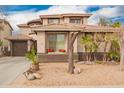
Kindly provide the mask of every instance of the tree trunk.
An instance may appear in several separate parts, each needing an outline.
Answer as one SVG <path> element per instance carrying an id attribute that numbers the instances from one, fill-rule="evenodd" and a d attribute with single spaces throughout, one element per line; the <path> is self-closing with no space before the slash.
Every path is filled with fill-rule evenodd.
<path id="1" fill-rule="evenodd" d="M 86 61 L 88 64 L 89 58 L 89 52 L 86 52 Z"/>
<path id="2" fill-rule="evenodd" d="M 69 67 L 68 72 L 71 74 L 75 73 L 74 72 L 74 68 L 73 55 L 73 47 L 70 47 L 69 50 L 69 57 L 68 55 L 69 59 L 68 57 L 69 63 Z"/>
<path id="3" fill-rule="evenodd" d="M 76 38 L 78 34 L 78 32 L 73 32 L 71 33 L 70 31 L 69 36 L 69 46 L 68 59 L 69 64 L 68 68 L 68 72 L 71 74 L 75 73 L 74 72 L 74 69 L 75 65 L 74 67 L 73 56 L 73 45 Z"/>
<path id="4" fill-rule="evenodd" d="M 104 50 L 103 61 L 104 62 L 106 62 L 106 54 L 107 46 L 108 42 L 105 42 Z"/>
<path id="5" fill-rule="evenodd" d="M 121 56 L 120 61 L 120 70 L 123 71 L 124 69 L 124 33 L 122 31 L 120 34 L 120 52 Z"/>
<path id="6" fill-rule="evenodd" d="M 2 56 L 3 55 L 2 46 L 0 46 L 0 56 Z"/>

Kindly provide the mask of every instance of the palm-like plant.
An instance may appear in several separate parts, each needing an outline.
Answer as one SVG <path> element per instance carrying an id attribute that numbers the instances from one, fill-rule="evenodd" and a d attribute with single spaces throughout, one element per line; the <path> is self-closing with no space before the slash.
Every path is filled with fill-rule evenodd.
<path id="1" fill-rule="evenodd" d="M 118 51 L 120 46 L 119 45 L 119 41 L 115 40 L 112 40 L 111 43 L 111 49 L 108 53 L 107 55 L 109 59 L 119 61 L 120 57 L 120 52 Z"/>
<path id="2" fill-rule="evenodd" d="M 111 51 L 109 53 L 108 51 L 107 57 L 110 59 L 108 60 L 113 60 L 116 61 L 114 60 L 119 61 L 120 57 L 120 53 L 117 51 Z"/>
<path id="3" fill-rule="evenodd" d="M 112 34 L 105 34 L 104 39 L 105 44 L 104 48 L 104 52 L 103 59 L 104 62 L 108 60 L 106 59 L 107 53 L 106 55 L 107 52 L 107 45 L 113 41 L 115 38 L 116 40 L 115 35 L 116 34 L 110 35 Z"/>
<path id="4" fill-rule="evenodd" d="M 90 61 L 91 57 L 91 53 L 97 51 L 98 47 L 98 46 L 93 40 L 92 36 L 90 35 L 85 35 L 87 36 L 83 36 L 81 39 L 81 43 L 85 45 L 86 55 L 87 61 Z M 90 56 L 89 54 L 90 52 Z"/>
<path id="5" fill-rule="evenodd" d="M 35 70 L 39 70 L 39 65 L 37 61 L 37 57 L 36 52 L 34 48 L 34 47 L 31 49 L 32 50 L 26 53 L 26 57 L 31 63 L 32 61 L 31 68 L 31 69 Z"/>
<path id="6" fill-rule="evenodd" d="M 112 26 L 115 27 L 120 27 L 121 25 L 121 23 L 119 22 L 115 22 L 115 24 L 114 22 Z"/>
<path id="7" fill-rule="evenodd" d="M 3 44 L 3 41 L 1 39 L 0 41 L 0 46 L 4 45 Z"/>

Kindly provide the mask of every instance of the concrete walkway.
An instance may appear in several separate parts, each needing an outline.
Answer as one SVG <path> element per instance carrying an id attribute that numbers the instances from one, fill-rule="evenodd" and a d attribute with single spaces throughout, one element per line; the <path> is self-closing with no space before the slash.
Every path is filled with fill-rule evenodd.
<path id="1" fill-rule="evenodd" d="M 4 57 L 0 58 L 0 86 L 7 86 L 11 83 L 21 74 L 27 69 L 28 69 L 30 62 L 26 62 L 28 61 L 23 57 Z"/>

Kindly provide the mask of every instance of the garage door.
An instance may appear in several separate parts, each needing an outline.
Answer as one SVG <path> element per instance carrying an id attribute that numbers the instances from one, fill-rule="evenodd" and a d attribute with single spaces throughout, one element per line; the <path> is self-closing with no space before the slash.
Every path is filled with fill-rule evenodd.
<path id="1" fill-rule="evenodd" d="M 27 51 L 27 41 L 12 41 L 12 56 L 25 56 L 25 55 Z"/>

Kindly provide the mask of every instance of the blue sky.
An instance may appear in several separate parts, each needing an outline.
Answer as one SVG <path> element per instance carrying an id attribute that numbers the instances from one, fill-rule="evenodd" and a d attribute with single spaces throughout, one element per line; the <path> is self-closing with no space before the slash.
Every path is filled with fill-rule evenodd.
<path id="1" fill-rule="evenodd" d="M 13 5 L 9 5 L 4 7 L 5 10 L 10 12 L 11 11 L 22 11 L 26 10 L 35 9 L 35 11 L 37 11 L 47 9 L 51 6 L 53 5 L 15 5 L 11 6 Z"/>
<path id="2" fill-rule="evenodd" d="M 14 29 L 15 30 L 19 30 L 17 26 L 17 24 L 20 24 L 28 22 L 30 20 L 39 18 L 39 15 L 48 14 L 53 14 L 70 13 L 90 13 L 93 15 L 89 18 L 88 23 L 89 24 L 96 25 L 98 23 L 99 17 L 103 16 L 109 19 L 110 19 L 115 22 L 116 21 L 118 21 L 122 23 L 123 25 L 124 21 L 124 6 L 104 6 L 92 5 L 94 6 L 86 5 L 87 6 L 81 5 L 72 5 L 74 6 L 70 5 L 10 5 L 6 6 L 0 6 L 1 9 L 4 10 L 5 14 L 7 14 L 5 18 L 8 20 Z"/>
<path id="3" fill-rule="evenodd" d="M 17 11 L 22 11 L 29 10 L 33 10 L 33 8 L 36 12 L 41 10 L 45 10 L 54 5 L 6 5 L 8 6 L 3 6 L 4 10 L 8 12 Z M 87 10 L 87 12 L 89 12 L 96 11 L 100 9 L 100 6 L 96 6 L 98 5 L 94 6 L 89 6 Z"/>

